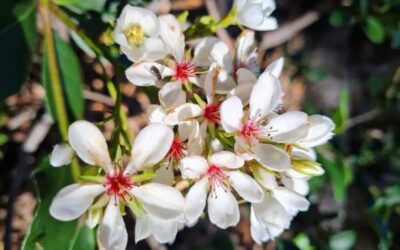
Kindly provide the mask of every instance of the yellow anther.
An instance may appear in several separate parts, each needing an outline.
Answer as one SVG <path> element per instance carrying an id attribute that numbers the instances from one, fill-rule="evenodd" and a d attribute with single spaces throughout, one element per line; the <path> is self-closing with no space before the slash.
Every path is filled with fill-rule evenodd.
<path id="1" fill-rule="evenodd" d="M 143 43 L 145 35 L 142 28 L 139 24 L 132 24 L 134 25 L 130 25 L 124 32 L 125 35 L 129 43 L 134 46 L 139 46 Z"/>

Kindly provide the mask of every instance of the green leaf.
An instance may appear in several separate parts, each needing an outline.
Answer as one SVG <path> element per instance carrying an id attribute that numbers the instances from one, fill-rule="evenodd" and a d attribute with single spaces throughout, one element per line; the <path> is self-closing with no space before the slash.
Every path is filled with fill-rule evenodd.
<path id="1" fill-rule="evenodd" d="M 348 90 L 346 89 L 342 89 L 339 94 L 339 105 L 336 109 L 333 114 L 333 119 L 336 126 L 336 128 L 334 132 L 337 134 L 344 132 L 346 128 L 347 122 L 349 118 L 349 99 L 350 95 Z"/>
<path id="2" fill-rule="evenodd" d="M 344 231 L 332 236 L 330 239 L 329 243 L 330 249 L 335 250 L 347 250 L 352 248 L 355 243 L 356 239 L 356 234 L 354 231 L 350 230 L 346 231 Z"/>
<path id="3" fill-rule="evenodd" d="M 84 80 L 83 79 L 78 58 L 72 48 L 58 36 L 55 36 L 55 43 L 58 66 L 66 100 L 69 108 L 75 119 L 79 119 L 82 118 L 84 110 L 83 89 Z M 46 53 L 47 53 L 45 48 L 44 52 L 42 64 L 41 80 L 46 90 L 46 105 L 52 115 L 53 119 L 56 120 L 56 112 L 49 70 Z"/>
<path id="4" fill-rule="evenodd" d="M 294 237 L 293 240 L 293 244 L 301 250 L 313 250 L 316 248 L 310 244 L 310 241 L 308 237 L 305 233 L 300 233 Z"/>
<path id="5" fill-rule="evenodd" d="M 18 91 L 26 80 L 31 62 L 31 56 L 35 46 L 36 40 L 35 13 L 36 15 L 35 0 L 4 0 L 0 2 L 0 48 L 2 48 L 0 59 L 0 100 L 4 100 L 4 98 Z"/>
<path id="6" fill-rule="evenodd" d="M 184 11 L 180 14 L 177 16 L 177 18 L 178 22 L 183 24 L 184 23 L 187 21 L 187 18 L 189 14 L 189 11 L 186 10 Z"/>
<path id="7" fill-rule="evenodd" d="M 381 42 L 382 44 L 385 38 L 384 26 L 382 24 L 377 18 L 370 16 L 369 16 L 366 21 L 366 26 L 364 27 L 364 31 L 369 39 L 370 40 L 374 43 L 380 44 Z"/>
<path id="8" fill-rule="evenodd" d="M 71 243 L 71 246 L 69 250 L 95 250 L 96 248 L 96 238 L 95 229 L 88 228 L 86 225 L 80 228 L 80 229 Z"/>
<path id="9" fill-rule="evenodd" d="M 35 184 L 37 195 L 37 205 L 33 221 L 26 235 L 22 245 L 22 250 L 45 249 L 50 249 L 65 250 L 69 249 L 69 245 L 75 234 L 77 225 L 77 221 L 64 222 L 54 219 L 49 212 L 49 208 L 53 198 L 61 188 L 73 182 L 72 179 L 69 167 L 65 166 L 60 168 L 55 168 L 50 165 L 48 158 L 45 158 L 40 164 L 35 175 Z"/>
<path id="10" fill-rule="evenodd" d="M 345 25 L 345 21 L 344 12 L 340 10 L 333 10 L 330 15 L 329 18 L 329 22 L 332 26 L 337 27 L 341 27 Z"/>
<path id="11" fill-rule="evenodd" d="M 58 0 L 54 0 L 55 3 L 62 6 L 66 7 L 77 13 L 83 13 L 87 11 L 95 11 L 99 12 L 103 10 L 106 0 Z"/>

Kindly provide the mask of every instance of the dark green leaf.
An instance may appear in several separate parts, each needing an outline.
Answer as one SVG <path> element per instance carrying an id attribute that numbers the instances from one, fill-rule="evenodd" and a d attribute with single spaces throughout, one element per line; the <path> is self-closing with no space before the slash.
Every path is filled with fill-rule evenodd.
<path id="1" fill-rule="evenodd" d="M 350 98 L 349 91 L 346 89 L 342 89 L 339 94 L 339 105 L 336 109 L 333 114 L 333 120 L 336 125 L 335 133 L 341 133 L 345 131 L 347 122 L 349 117 L 349 96 Z"/>
<path id="2" fill-rule="evenodd" d="M 329 18 L 329 22 L 332 26 L 337 27 L 341 27 L 345 25 L 345 21 L 344 12 L 340 10 L 333 10 L 330 15 Z"/>
<path id="3" fill-rule="evenodd" d="M 83 89 L 83 85 L 84 83 L 78 59 L 75 53 L 71 47 L 59 37 L 55 35 L 55 42 L 58 66 L 65 95 L 68 106 L 75 119 L 80 119 L 83 115 L 84 110 Z M 49 69 L 47 61 L 46 50 L 45 48 L 42 63 L 42 70 L 41 74 L 42 82 L 46 90 L 46 100 L 47 106 L 54 120 L 56 120 L 56 114 L 54 100 L 52 93 L 52 89 Z"/>
<path id="4" fill-rule="evenodd" d="M 1 50 L 0 63 L 0 98 L 2 101 L 6 97 L 18 91 L 22 85 L 26 80 L 31 60 L 31 54 L 34 49 L 36 40 L 35 13 L 35 1 L 31 0 L 22 0 L 16 1 L 8 0 L 0 1 L 0 46 Z"/>
<path id="5" fill-rule="evenodd" d="M 383 43 L 385 36 L 384 27 L 380 21 L 374 17 L 370 16 L 367 19 L 366 24 L 364 28 L 364 31 L 369 39 L 374 43 L 380 44 L 378 43 Z"/>
<path id="6" fill-rule="evenodd" d="M 60 168 L 55 168 L 50 165 L 48 158 L 45 158 L 40 164 L 35 175 L 35 183 L 37 194 L 37 204 L 34 219 L 25 237 L 22 247 L 23 250 L 44 249 L 48 249 L 67 250 L 76 230 L 77 225 L 77 221 L 64 222 L 54 219 L 49 212 L 49 208 L 53 198 L 61 188 L 73 182 L 72 179 L 69 167 L 65 166 Z"/>

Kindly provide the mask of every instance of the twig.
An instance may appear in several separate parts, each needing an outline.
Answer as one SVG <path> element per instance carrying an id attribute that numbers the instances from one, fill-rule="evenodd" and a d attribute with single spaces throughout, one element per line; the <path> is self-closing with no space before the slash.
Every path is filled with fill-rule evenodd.
<path id="1" fill-rule="evenodd" d="M 85 99 L 102 103 L 111 107 L 114 107 L 115 105 L 115 101 L 111 98 L 105 95 L 91 91 L 87 90 L 84 90 L 83 93 Z"/>
<path id="2" fill-rule="evenodd" d="M 284 43 L 289 40 L 293 37 L 298 33 L 318 20 L 319 20 L 320 16 L 319 12 L 315 11 L 310 11 L 293 21 L 287 24 L 282 25 L 277 30 L 271 31 L 264 33 L 262 41 L 259 46 L 259 54 L 262 55 L 264 54 L 265 50 L 275 47 Z"/>
<path id="3" fill-rule="evenodd" d="M 344 130 L 346 130 L 350 129 L 350 128 L 366 122 L 373 119 L 374 118 L 379 114 L 379 110 L 380 109 L 376 108 L 362 114 L 349 119 L 346 124 Z"/>
<path id="4" fill-rule="evenodd" d="M 215 21 L 219 21 L 221 18 L 221 16 L 219 12 L 218 7 L 215 0 L 205 0 L 205 3 L 207 10 L 212 17 L 213 17 Z M 230 49 L 232 49 L 234 48 L 234 44 L 230 36 L 226 30 L 227 29 L 219 29 L 216 33 L 221 40 L 227 44 Z"/>

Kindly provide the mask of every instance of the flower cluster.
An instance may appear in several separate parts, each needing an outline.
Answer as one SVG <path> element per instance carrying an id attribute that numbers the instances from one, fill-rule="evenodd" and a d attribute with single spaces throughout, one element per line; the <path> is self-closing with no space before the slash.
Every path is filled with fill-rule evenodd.
<path id="1" fill-rule="evenodd" d="M 333 135 L 334 125 L 330 119 L 321 115 L 309 115 L 299 111 L 283 111 L 283 94 L 279 79 L 284 63 L 282 58 L 275 61 L 262 72 L 258 63 L 254 31 L 246 30 L 238 37 L 234 54 L 224 42 L 215 37 L 204 37 L 191 47 L 187 46 L 182 26 L 172 14 L 158 16 L 148 10 L 126 5 L 116 25 L 113 38 L 120 46 L 122 52 L 134 63 L 126 71 L 126 78 L 137 86 L 153 86 L 158 88 L 159 104 L 151 105 L 147 112 L 149 125 L 141 130 L 133 143 L 131 154 L 112 161 L 110 157 L 106 141 L 101 132 L 95 125 L 86 121 L 77 121 L 70 126 L 68 144 L 57 145 L 52 152 L 51 163 L 55 166 L 67 165 L 75 153 L 86 164 L 100 167 L 97 175 L 81 176 L 82 182 L 65 187 L 55 197 L 50 208 L 51 216 L 66 221 L 76 219 L 86 212 L 87 224 L 91 227 L 98 225 L 98 242 L 103 249 L 126 249 L 127 233 L 122 219 L 127 208 L 136 216 L 135 241 L 152 236 L 161 243 L 173 243 L 178 231 L 184 227 L 194 225 L 203 216 L 205 208 L 210 222 L 223 229 L 237 225 L 240 219 L 239 203 L 250 203 L 251 236 L 258 245 L 276 237 L 289 227 L 291 221 L 297 213 L 309 209 L 307 179 L 324 173 L 323 168 L 317 162 L 313 147 L 326 143 Z M 247 27 L 259 30 L 276 29 L 276 20 L 269 16 L 275 7 L 273 1 L 237 0 L 234 7 L 237 22 Z"/>

